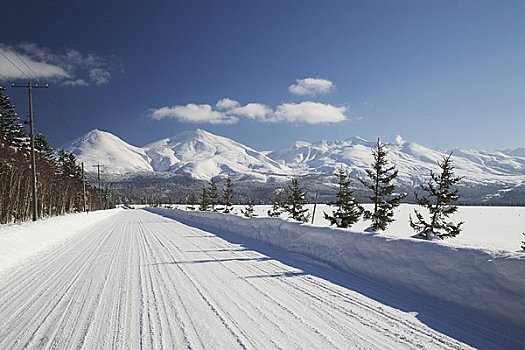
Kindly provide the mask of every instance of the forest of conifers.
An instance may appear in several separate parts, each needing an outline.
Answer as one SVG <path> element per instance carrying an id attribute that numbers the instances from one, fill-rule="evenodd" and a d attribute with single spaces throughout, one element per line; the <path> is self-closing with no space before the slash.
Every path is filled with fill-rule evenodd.
<path id="1" fill-rule="evenodd" d="M 18 116 L 16 110 L 4 88 L 0 87 L 0 224 L 16 222 L 29 220 L 32 216 L 31 166 L 30 149 L 30 143 L 24 120 Z M 63 151 L 55 152 L 43 134 L 35 134 L 35 152 L 37 179 L 37 217 L 41 218 L 90 209 L 95 210 L 104 207 L 104 196 L 94 187 L 86 185 L 86 198 L 87 208 L 84 208 L 82 171 L 74 155 Z"/>

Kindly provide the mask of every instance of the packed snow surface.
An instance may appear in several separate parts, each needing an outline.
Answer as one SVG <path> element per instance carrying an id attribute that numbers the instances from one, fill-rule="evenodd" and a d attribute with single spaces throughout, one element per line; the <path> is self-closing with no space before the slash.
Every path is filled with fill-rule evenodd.
<path id="1" fill-rule="evenodd" d="M 121 209 L 115 209 L 111 210 L 90 212 L 89 214 L 85 213 L 69 214 L 62 217 L 55 217 L 37 221 L 14 224 L 0 225 L 0 272 L 36 254 L 61 244 L 69 239 L 75 234 L 98 222 L 116 214 Z"/>
<path id="2" fill-rule="evenodd" d="M 160 215 L 140 210 L 122 211 L 75 234 L 63 245 L 10 268 L 0 275 L 0 349 L 46 348 L 132 349 L 422 349 L 513 348 L 523 347 L 524 343 L 512 327 L 498 323 L 484 323 L 484 319 L 460 312 L 431 298 L 403 292 L 330 266 L 310 257 L 293 253 L 294 245 L 287 249 L 275 249 L 258 241 L 216 230 L 207 231 L 167 218 L 175 211 L 165 211 Z M 269 219 L 253 220 L 207 213 L 204 217 L 217 217 L 227 226 L 242 220 L 255 224 L 253 233 L 265 231 L 275 237 L 286 232 L 271 225 L 264 225 Z M 299 229 L 306 243 L 310 236 Z M 333 231 L 326 228 L 315 228 L 327 232 Z M 275 218 L 272 222 L 287 223 Z"/>

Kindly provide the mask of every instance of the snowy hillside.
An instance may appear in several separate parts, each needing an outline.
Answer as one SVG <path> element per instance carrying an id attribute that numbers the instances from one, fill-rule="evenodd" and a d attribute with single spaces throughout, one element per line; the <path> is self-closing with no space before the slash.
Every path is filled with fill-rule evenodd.
<path id="1" fill-rule="evenodd" d="M 292 170 L 257 151 L 225 137 L 218 136 L 203 130 L 198 129 L 193 131 L 186 131 L 169 138 L 162 139 L 140 148 L 129 144 L 108 132 L 94 130 L 64 146 L 63 149 L 76 155 L 78 160 L 85 163 L 87 171 L 94 171 L 90 166 L 96 164 L 104 164 L 104 173 L 120 175 L 134 173 L 166 173 L 188 175 L 196 179 L 208 180 L 218 175 L 229 175 L 238 180 L 246 180 L 267 181 L 270 173 L 291 174 Z"/>
<path id="2" fill-rule="evenodd" d="M 234 177 L 243 179 L 265 181 L 268 173 L 292 173 L 289 168 L 269 158 L 263 154 L 253 149 L 225 137 L 218 136 L 204 130 L 198 129 L 194 131 L 186 131 L 169 138 L 163 139 L 147 145 L 143 148 L 152 160 L 152 167 L 158 172 L 167 172 L 179 174 L 186 174 L 198 179 L 209 179 L 221 174 L 229 174 Z"/>
<path id="3" fill-rule="evenodd" d="M 324 141 L 313 143 L 298 141 L 284 148 L 268 154 L 269 157 L 296 169 L 300 169 L 305 172 L 312 172 L 316 171 L 331 175 L 337 166 L 344 164 L 348 165 L 353 177 L 365 176 L 365 169 L 369 167 L 372 160 L 372 149 L 376 143 L 355 137 L 344 141 Z M 496 184 L 519 185 L 525 181 L 525 157 L 520 153 L 515 156 L 512 150 L 507 152 L 457 149 L 453 151 L 453 160 L 456 174 L 464 177 L 465 182 L 476 184 Z M 431 171 L 439 172 L 437 164 L 447 153 L 420 145 L 415 143 L 407 142 L 398 136 L 395 143 L 387 145 L 389 152 L 388 158 L 399 169 L 399 181 L 408 186 L 418 185 Z"/>
<path id="4" fill-rule="evenodd" d="M 104 164 L 104 172 L 114 174 L 120 174 L 146 172 L 152 173 L 153 169 L 150 164 L 150 160 L 143 149 L 131 145 L 125 142 L 111 133 L 95 129 L 89 132 L 85 135 L 74 140 L 62 148 L 66 151 L 75 154 L 80 162 L 84 162 L 87 171 L 95 171 L 91 166 L 97 164 Z"/>

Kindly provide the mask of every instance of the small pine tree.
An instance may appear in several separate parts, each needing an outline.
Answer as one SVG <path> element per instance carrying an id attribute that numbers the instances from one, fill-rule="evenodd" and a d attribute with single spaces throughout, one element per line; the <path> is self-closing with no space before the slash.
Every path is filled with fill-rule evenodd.
<path id="1" fill-rule="evenodd" d="M 233 197 L 233 187 L 231 179 L 229 175 L 226 179 L 225 188 L 224 186 L 223 192 L 224 212 L 225 213 L 229 213 L 233 211 L 232 199 Z"/>
<path id="2" fill-rule="evenodd" d="M 249 202 L 248 203 L 245 207 L 244 210 L 241 210 L 244 216 L 249 218 L 257 216 L 254 211 L 254 203 L 253 199 L 250 198 Z"/>
<path id="3" fill-rule="evenodd" d="M 525 241 L 522 241 L 522 246 L 521 247 L 524 252 L 525 250 Z M 524 235 L 525 237 L 525 233 L 521 233 Z"/>
<path id="4" fill-rule="evenodd" d="M 276 189 L 274 193 L 274 197 L 272 200 L 272 209 L 268 210 L 267 214 L 271 217 L 280 217 L 283 211 L 282 189 Z"/>
<path id="5" fill-rule="evenodd" d="M 349 228 L 358 221 L 363 211 L 362 207 L 357 203 L 350 188 L 350 183 L 347 171 L 341 166 L 334 175 L 338 177 L 339 181 L 339 190 L 337 194 L 337 200 L 331 205 L 337 206 L 337 210 L 333 211 L 331 216 L 325 212 L 324 215 L 325 219 L 329 221 L 331 225 L 335 225 L 342 228 Z"/>
<path id="6" fill-rule="evenodd" d="M 455 186 L 462 178 L 454 176 L 451 157 L 452 153 L 445 157 L 442 162 L 437 162 L 442 172 L 439 176 L 431 172 L 431 177 L 427 184 L 423 184 L 421 189 L 428 194 L 420 197 L 417 193 L 415 195 L 419 205 L 427 208 L 430 215 L 430 221 L 425 220 L 422 215 L 416 210 L 414 210 L 416 218 L 414 221 L 410 214 L 410 225 L 417 233 L 415 237 L 426 239 L 454 237 L 460 233 L 463 222 L 456 224 L 445 221 L 448 217 L 457 211 L 457 206 L 453 204 L 459 199 L 458 190 Z"/>
<path id="7" fill-rule="evenodd" d="M 202 191 L 201 202 L 199 208 L 200 211 L 207 211 L 209 208 L 209 199 L 208 192 L 206 188 L 203 188 Z"/>
<path id="8" fill-rule="evenodd" d="M 290 191 L 291 191 L 287 202 L 284 206 L 285 211 L 288 212 L 290 218 L 298 221 L 305 222 L 309 220 L 310 215 L 307 208 L 302 208 L 307 202 L 306 197 L 307 193 L 304 189 L 300 187 L 297 178 L 292 178 L 291 183 L 289 187 Z"/>
<path id="9" fill-rule="evenodd" d="M 217 211 L 216 207 L 219 203 L 219 195 L 216 180 L 212 178 L 209 183 L 209 191 L 208 196 L 209 204 L 211 208 L 212 211 Z"/>
<path id="10" fill-rule="evenodd" d="M 394 221 L 394 209 L 401 204 L 399 203 L 407 194 L 394 194 L 396 187 L 392 181 L 398 176 L 398 170 L 395 169 L 395 165 L 389 166 L 389 162 L 386 158 L 388 151 L 385 144 L 381 143 L 379 138 L 375 147 L 372 151 L 373 159 L 372 169 L 365 170 L 370 181 L 360 179 L 361 183 L 373 193 L 370 198 L 374 206 L 373 211 L 365 210 L 364 215 L 365 220 L 371 220 L 372 223 L 368 230 L 377 231 L 384 231 L 390 223 Z"/>

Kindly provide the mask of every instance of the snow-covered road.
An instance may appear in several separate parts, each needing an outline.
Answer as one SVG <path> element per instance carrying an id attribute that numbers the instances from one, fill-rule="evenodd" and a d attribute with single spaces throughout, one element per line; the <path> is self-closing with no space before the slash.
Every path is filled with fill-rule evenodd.
<path id="1" fill-rule="evenodd" d="M 19 266 L 0 276 L 0 349 L 186 349 L 391 349 L 414 348 L 456 349 L 469 347 L 425 325 L 412 314 L 398 310 L 351 290 L 304 272 L 256 251 L 225 240 L 215 235 L 142 210 L 123 211 L 76 235 L 67 243 Z"/>

